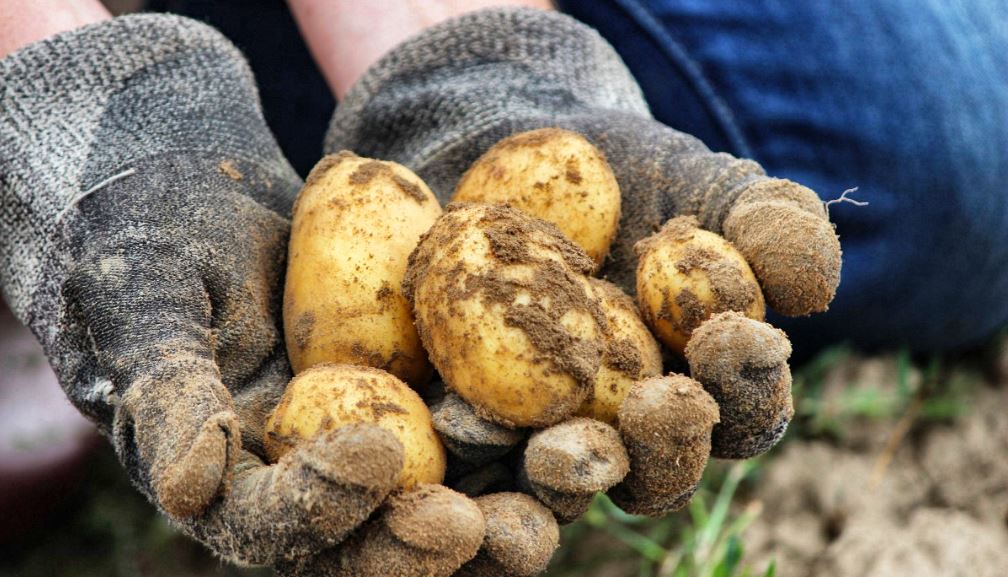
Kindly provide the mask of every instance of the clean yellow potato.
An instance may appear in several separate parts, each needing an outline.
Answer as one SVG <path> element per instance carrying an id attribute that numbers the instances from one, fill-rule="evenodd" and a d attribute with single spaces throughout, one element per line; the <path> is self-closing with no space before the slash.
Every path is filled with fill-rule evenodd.
<path id="1" fill-rule="evenodd" d="M 595 278 L 587 279 L 598 299 L 608 322 L 606 346 L 593 388 L 593 393 L 578 410 L 576 414 L 617 426 L 619 407 L 635 382 L 662 374 L 662 359 L 659 345 L 641 319 L 635 302 L 614 284 Z"/>
<path id="2" fill-rule="evenodd" d="M 637 297 L 643 319 L 662 342 L 681 355 L 693 330 L 713 314 L 729 311 L 739 312 L 750 318 L 762 321 L 765 315 L 765 301 L 758 282 L 743 256 L 725 239 L 699 227 L 695 217 L 685 216 L 669 220 L 659 232 L 638 242 L 635 248 L 639 260 L 636 275 Z"/>
<path id="3" fill-rule="evenodd" d="M 399 483 L 399 487 L 407 489 L 421 483 L 442 483 L 447 463 L 445 450 L 433 427 L 429 410 L 417 393 L 391 374 L 371 367 L 321 364 L 304 371 L 289 383 L 279 403 L 266 422 L 265 446 L 268 457 L 274 462 L 301 440 L 311 438 L 320 432 L 334 430 L 346 425 L 364 423 L 377 425 L 393 433 L 403 446 L 404 464 Z"/>
<path id="4" fill-rule="evenodd" d="M 283 317 L 288 356 L 295 374 L 319 363 L 344 363 L 366 365 L 386 370 L 415 387 L 421 387 L 430 379 L 432 369 L 416 332 L 410 307 L 400 292 L 409 254 L 423 234 L 443 212 L 438 202 L 423 180 L 401 165 L 359 157 L 346 151 L 323 158 L 311 172 L 294 206 L 284 297 Z"/>
<path id="5" fill-rule="evenodd" d="M 480 416 L 509 427 L 548 426 L 569 417 L 591 392 L 604 346 L 604 317 L 601 307 L 583 280 L 595 263 L 551 224 L 502 205 L 476 204 L 453 204 L 427 233 L 411 256 L 403 286 L 406 297 L 412 301 L 419 333 L 431 359 L 445 383 L 471 405 Z"/>
<path id="6" fill-rule="evenodd" d="M 620 215 L 620 190 L 614 175 L 602 153 L 580 134 L 556 128 L 546 128 L 517 134 L 501 140 L 480 157 L 461 178 L 454 194 L 453 201 L 497 203 L 506 204 L 554 224 L 570 239 L 582 248 L 598 266 L 602 263 L 616 234 Z"/>

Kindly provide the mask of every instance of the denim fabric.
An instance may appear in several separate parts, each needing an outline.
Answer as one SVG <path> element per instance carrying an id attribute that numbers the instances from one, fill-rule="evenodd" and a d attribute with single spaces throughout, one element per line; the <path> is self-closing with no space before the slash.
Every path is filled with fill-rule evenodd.
<path id="1" fill-rule="evenodd" d="M 1008 9 L 1003 0 L 851 0 L 823 1 L 597 0 L 590 2 L 560 1 L 561 8 L 596 28 L 613 43 L 639 81 L 657 119 L 699 137 L 713 148 L 759 160 L 771 175 L 790 178 L 814 188 L 824 200 L 835 198 L 846 188 L 860 187 L 853 197 L 871 202 L 867 207 L 836 203 L 830 207 L 845 252 L 840 292 L 828 313 L 803 319 L 773 318 L 803 351 L 843 339 L 868 347 L 906 344 L 924 351 L 967 345 L 991 333 L 1008 320 Z"/>
<path id="2" fill-rule="evenodd" d="M 849 187 L 860 187 L 853 197 L 871 202 L 867 208 L 837 203 L 830 208 L 844 248 L 843 276 L 837 297 L 828 313 L 802 319 L 770 318 L 790 334 L 799 355 L 844 339 L 866 347 L 909 345 L 919 350 L 949 349 L 978 341 L 1008 321 L 1008 107 L 1008 6 L 1001 0 L 837 0 L 833 1 L 741 0 L 559 0 L 559 7 L 597 29 L 616 47 L 640 83 L 657 119 L 701 138 L 712 148 L 759 160 L 771 175 L 794 179 L 813 188 L 828 201 Z M 172 10 L 203 19 L 218 27 L 248 54 L 261 89 L 267 119 L 295 167 L 303 174 L 321 154 L 321 137 L 334 104 L 280 0 L 154 0 L 150 8 Z"/>

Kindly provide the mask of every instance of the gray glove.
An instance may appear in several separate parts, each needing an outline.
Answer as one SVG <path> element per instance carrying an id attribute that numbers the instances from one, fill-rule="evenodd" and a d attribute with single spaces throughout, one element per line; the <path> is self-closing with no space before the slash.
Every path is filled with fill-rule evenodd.
<path id="1" fill-rule="evenodd" d="M 40 339 L 70 400 L 110 438 L 133 483 L 177 525 L 224 557 L 240 563 L 276 565 L 289 574 L 363 575 L 390 556 L 401 560 L 403 575 L 448 575 L 475 554 L 483 536 L 484 519 L 475 503 L 444 487 L 432 486 L 388 499 L 402 467 L 402 447 L 392 434 L 373 426 L 346 427 L 305 443 L 271 466 L 263 462 L 263 422 L 290 378 L 279 321 L 289 212 L 301 182 L 283 157 L 263 120 L 252 76 L 240 53 L 216 31 L 196 22 L 171 16 L 140 15 L 114 19 L 33 44 L 0 60 L 0 286 L 13 311 Z M 429 527 L 438 527 L 441 540 L 431 540 Z M 350 536 L 354 547 L 333 547 Z"/>
<path id="2" fill-rule="evenodd" d="M 517 132 L 551 125 L 578 131 L 605 153 L 623 193 L 620 231 L 602 273 L 632 295 L 636 262 L 634 244 L 676 215 L 695 215 L 704 227 L 728 238 L 749 261 L 772 308 L 796 316 L 826 309 L 839 281 L 840 246 L 821 202 L 813 192 L 793 182 L 767 177 L 757 163 L 710 151 L 699 140 L 653 121 L 638 87 L 614 51 L 596 32 L 561 14 L 525 9 L 499 9 L 475 13 L 435 26 L 386 55 L 352 88 L 334 115 L 325 144 L 327 153 L 347 149 L 361 155 L 397 161 L 416 171 L 446 203 L 464 170 L 496 141 Z M 791 349 L 782 333 L 764 325 L 737 336 L 723 362 L 707 357 L 718 354 L 718 346 L 696 347 L 689 364 L 706 370 L 693 372 L 719 404 L 721 422 L 713 428 L 715 456 L 741 458 L 765 451 L 779 439 L 791 416 L 790 377 L 786 362 Z M 576 420 L 535 433 L 527 444 L 518 443 L 516 482 L 551 507 L 563 521 L 583 512 L 593 493 L 619 482 L 623 445 L 604 442 L 616 433 Z M 690 393 L 679 403 L 671 386 L 661 399 L 633 403 L 635 418 L 619 431 L 630 458 L 630 473 L 611 495 L 626 509 L 655 515 L 681 506 L 695 487 L 700 471 L 674 471 L 675 443 L 684 442 L 686 431 L 655 431 L 636 425 L 659 422 L 692 406 L 700 414 L 703 402 Z M 435 422 L 456 457 L 473 467 L 518 441 L 493 426 L 475 426 L 456 398 L 435 408 Z M 455 468 L 468 487 L 497 487 L 502 483 L 486 479 L 495 469 Z M 739 325 L 731 318 L 723 318 L 708 331 Z M 757 431 L 741 422 L 761 412 Z M 699 437 L 689 441 L 694 448 L 705 441 Z M 661 482 L 675 476 L 677 483 Z"/>

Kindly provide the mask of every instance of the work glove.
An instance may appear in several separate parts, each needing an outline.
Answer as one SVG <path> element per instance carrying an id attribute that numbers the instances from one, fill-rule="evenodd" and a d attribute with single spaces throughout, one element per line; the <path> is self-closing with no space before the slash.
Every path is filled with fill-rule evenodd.
<path id="1" fill-rule="evenodd" d="M 352 88 L 335 112 L 325 143 L 326 151 L 351 150 L 360 155 L 395 161 L 413 169 L 445 204 L 449 201 L 462 173 L 492 145 L 511 134 L 543 127 L 559 127 L 582 133 L 604 153 L 623 193 L 620 230 L 600 273 L 633 295 L 636 264 L 635 244 L 677 215 L 692 215 L 703 227 L 728 239 L 748 260 L 772 309 L 790 316 L 825 310 L 839 282 L 840 246 L 822 203 L 811 190 L 789 181 L 768 177 L 757 163 L 708 150 L 699 140 L 654 121 L 636 84 L 614 50 L 593 30 L 562 14 L 526 9 L 496 9 L 474 13 L 434 26 L 386 55 Z M 537 431 L 512 430 L 483 420 L 465 402 L 450 392 L 433 406 L 435 423 L 453 457 L 450 476 L 457 487 L 474 495 L 514 486 L 539 498 L 564 522 L 580 516 L 596 492 L 606 490 L 628 512 L 659 515 L 682 506 L 695 489 L 701 470 L 681 470 L 686 451 L 710 451 L 715 457 L 746 458 L 765 451 L 782 436 L 792 414 L 788 360 L 791 348 L 783 333 L 763 323 L 724 312 L 698 328 L 687 349 L 690 372 L 710 396 L 680 380 L 647 389 L 635 386 L 621 408 L 618 428 L 580 417 Z M 695 429 L 655 426 L 684 413 L 710 414 L 709 397 L 718 403 L 720 417 Z M 503 557 L 501 547 L 484 545 L 477 558 Z"/>
<path id="2" fill-rule="evenodd" d="M 280 152 L 263 119 L 251 73 L 239 52 L 220 34 L 200 23 L 172 16 L 140 15 L 113 19 L 35 43 L 0 60 L 0 279 L 5 300 L 40 340 L 71 402 L 109 437 L 133 484 L 177 526 L 225 559 L 244 564 L 273 565 L 289 575 L 449 575 L 477 552 L 486 523 L 477 503 L 440 485 L 427 485 L 405 493 L 393 493 L 403 462 L 402 446 L 391 433 L 370 425 L 343 427 L 301 444 L 272 465 L 263 460 L 263 423 L 291 378 L 280 326 L 280 308 L 291 205 L 302 183 Z"/>

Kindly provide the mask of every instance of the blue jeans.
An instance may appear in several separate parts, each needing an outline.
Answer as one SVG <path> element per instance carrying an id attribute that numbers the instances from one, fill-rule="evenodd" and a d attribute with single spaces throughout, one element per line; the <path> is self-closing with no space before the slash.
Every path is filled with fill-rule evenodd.
<path id="1" fill-rule="evenodd" d="M 788 332 L 800 353 L 843 340 L 867 347 L 910 346 L 918 350 L 940 350 L 972 344 L 1008 322 L 1008 77 L 1008 9 L 1001 0 L 808 0 L 559 0 L 559 7 L 594 27 L 616 47 L 639 82 L 658 120 L 702 138 L 711 148 L 759 160 L 771 175 L 794 179 L 816 190 L 824 200 L 836 198 L 847 188 L 859 187 L 853 197 L 871 203 L 865 207 L 837 203 L 829 207 L 845 252 L 840 290 L 829 312 L 801 319 L 771 318 Z M 291 25 L 289 19 L 252 16 L 250 5 L 282 6 L 278 0 L 160 1 L 172 7 L 201 5 L 206 17 L 248 51 L 262 89 L 268 119 L 291 118 L 289 100 L 277 96 L 292 86 L 283 71 L 297 70 L 302 87 L 311 65 L 295 34 L 282 35 L 274 28 Z M 278 125 L 278 140 L 302 171 L 319 156 L 317 145 L 295 135 L 316 134 L 332 100 L 321 93 L 310 106 L 304 97 L 295 124 Z M 264 36 L 282 38 L 287 51 L 264 45 Z M 234 18 L 242 10 L 242 25 Z"/>

